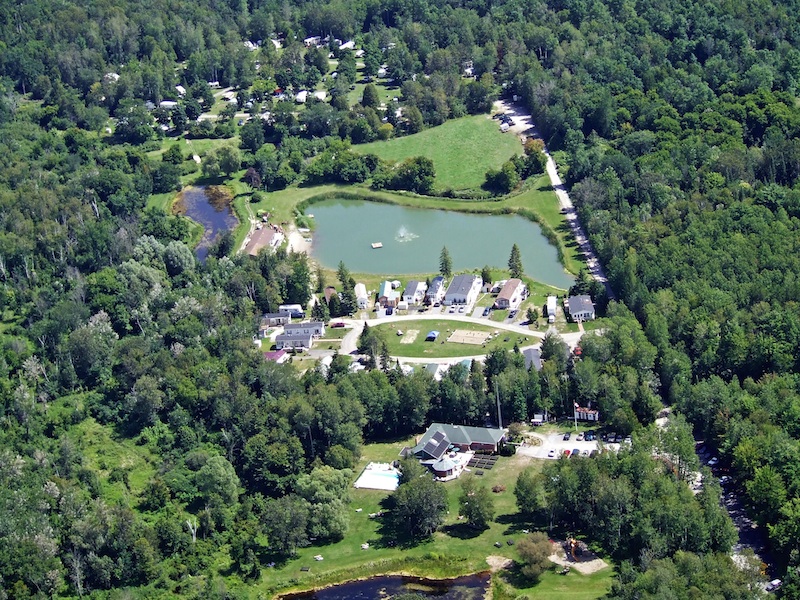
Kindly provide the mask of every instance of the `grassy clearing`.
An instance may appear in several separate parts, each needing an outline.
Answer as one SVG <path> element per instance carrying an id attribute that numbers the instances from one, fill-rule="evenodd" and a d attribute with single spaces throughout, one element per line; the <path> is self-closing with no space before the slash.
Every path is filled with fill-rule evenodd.
<path id="1" fill-rule="evenodd" d="M 471 189 L 480 187 L 484 181 L 486 170 L 496 169 L 515 154 L 522 154 L 522 148 L 516 136 L 500 133 L 497 122 L 484 115 L 477 115 L 448 121 L 441 125 L 413 135 L 355 146 L 354 150 L 363 153 L 373 153 L 387 160 L 398 161 L 415 156 L 426 156 L 433 161 L 436 172 L 436 184 L 438 188 Z"/>
<path id="2" fill-rule="evenodd" d="M 104 498 L 110 501 L 116 501 L 125 498 L 135 498 L 143 491 L 147 483 L 155 473 L 154 458 L 145 446 L 136 445 L 133 439 L 119 439 L 109 427 L 103 426 L 92 418 L 87 419 L 70 429 L 70 436 L 89 467 L 100 475 Z"/>
<path id="3" fill-rule="evenodd" d="M 300 549 L 296 558 L 263 571 L 257 590 L 271 594 L 312 588 L 378 574 L 405 573 L 430 577 L 452 577 L 487 569 L 486 557 L 492 554 L 516 559 L 515 546 L 507 546 L 506 539 L 519 540 L 528 525 L 519 518 L 513 493 L 513 485 L 519 473 L 528 466 L 538 467 L 542 462 L 519 456 L 500 459 L 492 470 L 485 471 L 479 482 L 488 487 L 505 486 L 505 490 L 493 495 L 496 512 L 494 521 L 487 530 L 480 532 L 471 529 L 458 520 L 458 499 L 461 489 L 459 480 L 443 483 L 448 492 L 449 511 L 443 527 L 430 540 L 412 547 L 389 547 L 381 534 L 381 519 L 370 519 L 369 514 L 384 510 L 383 501 L 389 496 L 385 491 L 352 490 L 350 527 L 345 539 L 335 544 Z M 529 597 L 591 599 L 600 598 L 608 591 L 613 572 L 610 568 L 588 577 L 574 572 L 565 577 L 546 573 L 538 584 L 531 586 L 525 581 L 500 573 L 495 576 L 495 598 L 515 598 L 524 591 Z M 362 458 L 354 471 L 354 482 L 368 462 L 387 462 L 397 459 L 402 448 L 416 443 L 413 438 L 365 446 Z M 325 558 L 317 562 L 312 558 L 319 553 Z M 367 542 L 370 548 L 362 551 L 361 544 Z M 300 572 L 301 567 L 310 567 L 309 572 Z"/>
<path id="4" fill-rule="evenodd" d="M 462 330 L 491 333 L 497 330 L 492 327 L 466 322 L 459 322 L 444 320 L 410 320 L 392 324 L 378 325 L 374 329 L 383 334 L 390 354 L 394 356 L 425 358 L 446 358 L 486 354 L 497 348 L 512 349 L 514 345 L 523 346 L 534 344 L 539 340 L 533 337 L 500 330 L 498 335 L 483 344 L 472 344 L 446 341 L 452 331 Z M 403 331 L 416 330 L 420 332 L 412 343 L 401 343 L 405 336 L 396 335 L 399 328 Z M 426 342 L 425 337 L 430 330 L 437 330 L 441 333 L 435 342 Z"/>

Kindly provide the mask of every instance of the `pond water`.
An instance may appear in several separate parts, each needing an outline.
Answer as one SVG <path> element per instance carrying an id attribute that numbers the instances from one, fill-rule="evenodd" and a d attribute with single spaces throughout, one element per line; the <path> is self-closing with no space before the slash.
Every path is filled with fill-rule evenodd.
<path id="1" fill-rule="evenodd" d="M 525 273 L 535 280 L 561 288 L 569 288 L 575 279 L 565 272 L 555 249 L 542 234 L 538 225 L 519 215 L 471 214 L 439 210 L 422 209 L 358 200 L 327 200 L 310 206 L 306 212 L 314 215 L 315 228 L 312 255 L 325 267 L 336 268 L 341 259 L 352 272 L 392 275 L 438 273 L 441 248 L 447 246 L 455 271 L 481 268 L 485 265 L 506 268 L 513 243 L 518 244 Z M 373 249 L 371 243 L 382 242 L 383 248 Z"/>
<path id="2" fill-rule="evenodd" d="M 204 262 L 207 256 L 209 249 L 222 233 L 235 228 L 239 222 L 232 209 L 231 204 L 232 198 L 226 189 L 216 186 L 195 186 L 184 188 L 179 195 L 173 207 L 173 213 L 184 215 L 201 224 L 204 229 L 203 237 L 194 250 L 199 261 Z"/>
<path id="3" fill-rule="evenodd" d="M 415 593 L 426 598 L 437 598 L 441 600 L 482 600 L 489 586 L 490 576 L 487 571 L 450 580 L 427 580 L 413 577 L 395 576 L 380 576 L 361 581 L 355 581 L 329 587 L 316 591 L 287 595 L 282 598 L 296 600 L 347 600 L 351 599 L 374 600 L 383 600 L 399 594 Z"/>

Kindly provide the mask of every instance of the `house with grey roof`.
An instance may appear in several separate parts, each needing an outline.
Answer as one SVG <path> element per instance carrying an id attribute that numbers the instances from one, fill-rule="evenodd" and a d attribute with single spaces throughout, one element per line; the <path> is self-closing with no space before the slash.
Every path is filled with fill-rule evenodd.
<path id="1" fill-rule="evenodd" d="M 440 276 L 436 276 L 431 282 L 426 292 L 425 301 L 428 304 L 434 304 L 442 301 L 445 291 L 444 278 Z"/>
<path id="2" fill-rule="evenodd" d="M 570 296 L 565 302 L 565 311 L 569 316 L 570 320 L 574 322 L 592 320 L 596 319 L 594 306 L 589 295 L 583 294 L 584 295 Z"/>
<path id="3" fill-rule="evenodd" d="M 311 321 L 307 322 L 298 323 L 292 324 L 292 323 L 284 325 L 284 334 L 295 334 L 310 335 L 314 337 L 319 337 L 325 334 L 325 326 L 324 322 L 318 321 Z"/>
<path id="4" fill-rule="evenodd" d="M 285 333 L 277 335 L 276 339 L 276 350 L 293 349 L 311 349 L 314 337 L 310 334 L 296 333 Z"/>
<path id="5" fill-rule="evenodd" d="M 498 452 L 501 445 L 505 438 L 505 431 L 501 429 L 476 427 L 437 423 L 433 423 L 413 448 L 404 450 L 404 455 L 409 456 L 413 454 L 419 460 L 421 464 L 431 469 L 437 478 L 446 480 L 458 477 L 466 466 L 473 452 Z"/>
<path id="6" fill-rule="evenodd" d="M 469 305 L 474 303 L 481 289 L 482 281 L 480 277 L 472 274 L 464 274 L 454 277 L 445 294 L 444 301 L 446 305 L 456 304 L 461 305 Z"/>
<path id="7" fill-rule="evenodd" d="M 424 281 L 410 280 L 407 284 L 402 296 L 402 300 L 410 305 L 420 304 L 425 297 L 425 293 L 427 289 L 427 285 Z"/>
<path id="8" fill-rule="evenodd" d="M 529 371 L 532 366 L 537 371 L 541 371 L 542 365 L 541 353 L 539 348 L 528 348 L 522 351 L 525 363 L 525 369 Z"/>

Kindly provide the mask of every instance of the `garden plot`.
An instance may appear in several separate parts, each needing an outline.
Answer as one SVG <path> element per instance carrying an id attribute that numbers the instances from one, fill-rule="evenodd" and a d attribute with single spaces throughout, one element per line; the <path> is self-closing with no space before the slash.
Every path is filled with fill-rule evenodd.
<path id="1" fill-rule="evenodd" d="M 465 344 L 482 345 L 486 342 L 490 335 L 490 332 L 480 331 L 474 331 L 457 329 L 448 337 L 447 341 L 450 342 Z"/>

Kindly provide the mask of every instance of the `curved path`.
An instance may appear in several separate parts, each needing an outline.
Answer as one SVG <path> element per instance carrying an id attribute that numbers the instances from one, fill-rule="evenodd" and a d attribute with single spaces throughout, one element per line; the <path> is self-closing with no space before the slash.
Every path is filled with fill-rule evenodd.
<path id="1" fill-rule="evenodd" d="M 563 213 L 581 250 L 585 256 L 588 269 L 593 278 L 604 284 L 609 299 L 615 299 L 614 293 L 609 285 L 607 277 L 601 264 L 597 258 L 592 246 L 581 225 L 574 206 L 558 173 L 556 164 L 545 144 L 544 151 L 547 158 L 546 171 L 557 197 Z M 531 116 L 521 104 L 502 100 L 495 102 L 495 109 L 500 112 L 504 112 L 513 118 L 515 125 L 510 129 L 522 138 L 530 136 L 540 137 Z"/>

